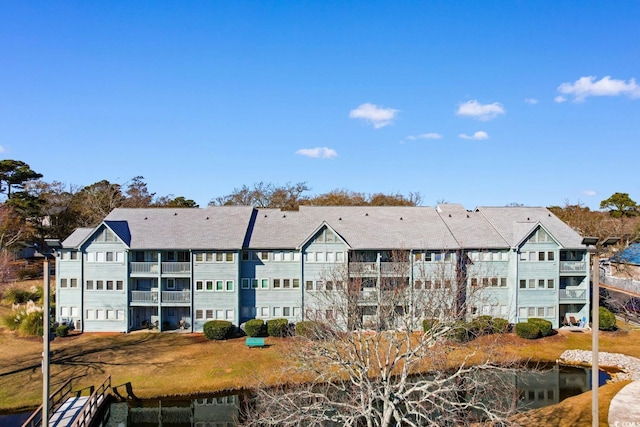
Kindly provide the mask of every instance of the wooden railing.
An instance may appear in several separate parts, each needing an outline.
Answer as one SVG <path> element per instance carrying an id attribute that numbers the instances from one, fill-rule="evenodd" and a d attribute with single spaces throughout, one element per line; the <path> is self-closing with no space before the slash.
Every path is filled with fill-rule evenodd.
<path id="1" fill-rule="evenodd" d="M 179 302 L 186 303 L 190 302 L 190 290 L 185 290 L 181 291 L 162 291 L 162 303 L 169 302 Z"/>
<path id="2" fill-rule="evenodd" d="M 86 427 L 90 426 L 93 419 L 100 409 L 101 406 L 105 401 L 108 392 L 111 388 L 111 378 L 109 375 L 102 384 L 95 390 L 91 387 L 92 392 L 87 401 L 70 427 Z"/>
<path id="3" fill-rule="evenodd" d="M 131 302 L 141 303 L 158 303 L 158 291 L 131 291 Z"/>
<path id="4" fill-rule="evenodd" d="M 560 289 L 559 294 L 559 300 L 584 300 L 586 297 L 586 289 Z"/>
<path id="5" fill-rule="evenodd" d="M 191 270 L 191 264 L 188 262 L 162 262 L 162 274 L 170 273 L 168 274 L 183 273 L 189 273 Z"/>
<path id="6" fill-rule="evenodd" d="M 587 265 L 585 261 L 560 261 L 560 273 L 587 273 Z"/>
<path id="7" fill-rule="evenodd" d="M 130 262 L 130 268 L 131 274 L 158 274 L 158 262 Z"/>
<path id="8" fill-rule="evenodd" d="M 71 392 L 71 380 L 67 380 L 63 385 L 50 394 L 49 399 L 49 417 L 64 403 Z M 22 427 L 35 427 L 42 426 L 42 417 L 43 407 L 41 404 L 22 425 Z"/>

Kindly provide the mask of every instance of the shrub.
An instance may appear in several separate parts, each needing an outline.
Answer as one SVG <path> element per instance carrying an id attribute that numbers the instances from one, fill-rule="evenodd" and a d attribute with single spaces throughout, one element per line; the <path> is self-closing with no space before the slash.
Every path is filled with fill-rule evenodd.
<path id="1" fill-rule="evenodd" d="M 7 314 L 2 317 L 2 322 L 5 327 L 10 330 L 15 331 L 19 329 L 21 318 L 21 312 L 15 311 Z"/>
<path id="2" fill-rule="evenodd" d="M 609 331 L 614 330 L 616 326 L 616 317 L 611 311 L 604 307 L 599 307 L 599 330 Z"/>
<path id="3" fill-rule="evenodd" d="M 469 328 L 469 324 L 463 321 L 457 321 L 451 328 L 448 333 L 448 337 L 453 340 L 459 342 L 465 342 L 470 340 Z"/>
<path id="4" fill-rule="evenodd" d="M 553 333 L 552 324 L 550 321 L 544 319 L 536 318 L 529 318 L 527 323 L 531 323 L 537 325 L 540 331 L 540 334 L 544 337 L 551 335 Z"/>
<path id="5" fill-rule="evenodd" d="M 515 331 L 518 336 L 522 338 L 529 339 L 537 339 L 541 334 L 539 326 L 535 323 L 525 322 L 520 322 L 515 325 Z"/>
<path id="6" fill-rule="evenodd" d="M 56 336 L 59 337 L 64 337 L 68 336 L 70 327 L 66 324 L 61 324 L 63 325 L 59 325 L 56 329 Z"/>
<path id="7" fill-rule="evenodd" d="M 227 338 L 230 334 L 233 328 L 231 321 L 217 320 L 207 321 L 203 326 L 203 330 L 204 334 L 208 339 L 215 340 L 223 340 Z"/>
<path id="8" fill-rule="evenodd" d="M 509 321 L 505 319 L 501 318 L 494 318 L 492 321 L 493 329 L 495 333 L 507 333 L 509 330 Z"/>
<path id="9" fill-rule="evenodd" d="M 19 280 L 31 279 L 39 277 L 41 273 L 39 268 L 35 266 L 31 267 L 26 267 L 17 271 L 16 275 Z"/>
<path id="10" fill-rule="evenodd" d="M 251 319 L 245 323 L 244 329 L 247 336 L 252 337 L 257 337 L 264 336 L 266 331 L 265 325 L 263 319 Z"/>
<path id="11" fill-rule="evenodd" d="M 287 319 L 280 318 L 278 319 L 274 319 L 267 321 L 267 327 L 268 335 L 274 337 L 282 337 L 287 335 L 288 331 L 288 327 L 289 323 Z"/>
<path id="12" fill-rule="evenodd" d="M 16 287 L 12 287 L 5 292 L 4 297 L 8 304 L 24 304 L 31 300 L 32 301 L 37 301 L 40 299 L 40 295 L 36 292 L 28 291 L 30 290 L 21 289 Z"/>
<path id="13" fill-rule="evenodd" d="M 493 333 L 493 329 L 491 320 L 492 320 L 491 316 L 481 316 L 472 320 L 469 324 L 469 333 L 476 337 L 483 335 L 487 335 Z"/>
<path id="14" fill-rule="evenodd" d="M 423 331 L 424 332 L 428 332 L 435 328 L 434 327 L 439 325 L 440 321 L 437 319 L 427 318 L 429 319 L 424 319 L 422 323 Z"/>
<path id="15" fill-rule="evenodd" d="M 43 336 L 43 313 L 40 311 L 32 311 L 21 318 L 20 325 L 18 329 L 21 335 L 36 336 Z"/>

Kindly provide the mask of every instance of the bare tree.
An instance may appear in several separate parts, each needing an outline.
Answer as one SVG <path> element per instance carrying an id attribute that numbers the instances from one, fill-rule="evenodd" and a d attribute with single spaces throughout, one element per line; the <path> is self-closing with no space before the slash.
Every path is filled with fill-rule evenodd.
<path id="1" fill-rule="evenodd" d="M 511 368 L 505 365 L 506 355 L 498 355 L 499 349 L 488 335 L 467 343 L 459 343 L 452 339 L 456 327 L 455 318 L 461 309 L 457 306 L 456 267 L 444 268 L 435 274 L 443 274 L 439 287 L 435 286 L 436 277 L 416 279 L 410 261 L 411 251 L 394 251 L 378 254 L 376 259 L 351 259 L 346 265 L 327 272 L 321 280 L 309 284 L 305 298 L 306 320 L 289 349 L 291 355 L 290 374 L 292 378 L 305 378 L 305 382 L 292 386 L 260 389 L 247 409 L 245 424 L 286 426 L 301 425 L 379 426 L 467 425 L 487 421 L 497 425 L 509 425 L 508 417 L 516 409 L 515 383 L 509 373 Z M 423 319 L 430 319 L 427 332 L 419 330 Z M 431 280 L 431 288 L 426 288 L 426 280 Z"/>

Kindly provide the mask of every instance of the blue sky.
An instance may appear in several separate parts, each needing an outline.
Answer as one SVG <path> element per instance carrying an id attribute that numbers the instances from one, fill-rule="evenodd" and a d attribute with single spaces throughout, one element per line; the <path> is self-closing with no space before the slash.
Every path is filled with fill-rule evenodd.
<path id="1" fill-rule="evenodd" d="M 293 1 L 120 1 L 98 2 L 2 1 L 0 7 L 0 157 L 25 161 L 48 180 L 83 186 L 103 179 L 123 183 L 140 174 L 157 195 L 186 196 L 205 206 L 212 198 L 230 193 L 234 188 L 262 181 L 281 184 L 307 181 L 313 195 L 339 188 L 361 192 L 420 193 L 426 206 L 441 201 L 460 203 L 468 208 L 516 203 L 541 207 L 579 202 L 593 208 L 614 192 L 625 192 L 640 202 L 638 163 L 640 123 L 640 1 Z"/>

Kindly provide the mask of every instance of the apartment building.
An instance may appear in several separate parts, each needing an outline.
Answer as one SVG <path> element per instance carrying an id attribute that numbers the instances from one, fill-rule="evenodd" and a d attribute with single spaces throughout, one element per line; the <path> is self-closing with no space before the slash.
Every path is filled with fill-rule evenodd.
<path id="1" fill-rule="evenodd" d="M 549 319 L 557 328 L 568 315 L 578 318 L 589 315 L 589 255 L 580 235 L 542 207 L 479 207 L 470 211 L 457 204 L 445 204 L 434 207 L 300 207 L 299 211 L 230 206 L 210 207 L 201 209 L 171 208 L 114 209 L 97 227 L 76 229 L 63 243 L 56 257 L 56 321 L 71 323 L 86 332 L 110 331 L 125 332 L 150 327 L 166 330 L 202 331 L 204 322 L 214 319 L 228 320 L 238 325 L 252 318 L 286 318 L 295 323 L 320 313 L 331 319 L 332 307 L 323 306 L 323 294 L 356 288 L 357 321 L 347 326 L 366 329 L 368 319 L 379 314 L 386 292 L 401 289 L 421 298 L 442 301 L 435 312 L 439 317 L 459 313 L 462 304 L 466 318 L 484 314 L 505 318 L 514 323 L 533 317 Z"/>

